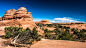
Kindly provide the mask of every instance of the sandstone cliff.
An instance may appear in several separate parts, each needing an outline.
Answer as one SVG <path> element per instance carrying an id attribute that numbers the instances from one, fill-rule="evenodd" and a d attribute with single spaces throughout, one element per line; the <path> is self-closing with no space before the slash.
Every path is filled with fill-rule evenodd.
<path id="1" fill-rule="evenodd" d="M 0 21 L 2 21 L 2 17 L 0 17 Z"/>
<path id="2" fill-rule="evenodd" d="M 24 7 L 22 7 L 17 10 L 13 9 L 7 10 L 3 17 L 0 17 L 0 26 L 19 26 L 24 28 L 24 29 L 28 27 L 31 29 L 34 29 L 32 28 L 37 27 L 35 23 L 33 22 L 32 13 L 31 12 L 27 12 L 27 9 Z"/>

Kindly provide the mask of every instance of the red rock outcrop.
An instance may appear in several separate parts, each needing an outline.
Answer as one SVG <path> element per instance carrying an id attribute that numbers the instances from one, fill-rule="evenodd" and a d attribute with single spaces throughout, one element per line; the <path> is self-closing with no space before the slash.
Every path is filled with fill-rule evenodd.
<path id="1" fill-rule="evenodd" d="M 27 12 L 27 9 L 24 7 L 22 7 L 17 10 L 13 9 L 7 10 L 3 17 L 2 16 L 2 21 L 0 21 L 0 26 L 19 26 L 24 28 L 24 29 L 28 27 L 31 29 L 34 29 L 32 28 L 37 27 L 35 23 L 33 22 L 32 13 L 31 12 Z"/>
<path id="2" fill-rule="evenodd" d="M 53 24 L 48 21 L 50 20 L 41 20 L 43 21 L 35 22 L 37 24 Z"/>
<path id="3" fill-rule="evenodd" d="M 9 9 L 11 10 L 7 10 L 2 19 L 4 20 L 8 20 L 12 19 L 14 14 L 15 14 L 16 10 L 14 9 Z"/>
<path id="4" fill-rule="evenodd" d="M 0 21 L 2 21 L 2 17 L 0 17 Z"/>

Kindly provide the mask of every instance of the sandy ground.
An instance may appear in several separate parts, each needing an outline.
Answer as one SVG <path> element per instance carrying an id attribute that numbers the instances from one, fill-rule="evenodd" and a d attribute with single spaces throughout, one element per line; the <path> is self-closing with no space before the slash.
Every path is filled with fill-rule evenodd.
<path id="1" fill-rule="evenodd" d="M 86 48 L 86 43 L 85 42 L 81 42 L 71 41 L 59 40 L 49 40 L 45 39 L 45 40 L 40 41 L 37 43 L 31 46 L 31 48 Z"/>

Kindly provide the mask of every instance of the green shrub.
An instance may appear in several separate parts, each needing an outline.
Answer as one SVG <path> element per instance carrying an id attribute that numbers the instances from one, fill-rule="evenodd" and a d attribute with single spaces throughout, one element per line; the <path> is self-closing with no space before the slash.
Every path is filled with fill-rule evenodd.
<path id="1" fill-rule="evenodd" d="M 69 29 L 67 27 L 65 31 L 68 33 L 69 33 Z"/>
<path id="2" fill-rule="evenodd" d="M 45 33 L 45 37 L 50 38 L 51 34 L 49 33 Z"/>
<path id="3" fill-rule="evenodd" d="M 44 28 L 41 29 L 44 30 Z"/>
<path id="4" fill-rule="evenodd" d="M 29 27 L 27 27 L 26 30 L 27 32 L 27 30 L 31 31 Z"/>
<path id="5" fill-rule="evenodd" d="M 48 33 L 49 32 L 47 28 L 46 30 L 45 28 L 44 33 Z"/>
<path id="6" fill-rule="evenodd" d="M 19 37 L 16 39 L 18 39 L 17 43 L 24 44 L 33 44 L 31 43 L 35 40 L 37 41 L 41 40 L 41 36 L 37 34 L 39 33 L 38 32 L 35 27 L 34 29 L 33 27 L 33 30 L 31 30 L 28 28 L 25 29 L 27 30 L 22 30 L 22 28 L 20 27 L 14 27 L 10 26 L 12 27 L 6 27 L 5 30 L 6 36 L 4 37 L 9 38 L 11 37 L 14 38 L 17 36 Z M 20 36 L 18 36 L 18 35 L 19 35 Z"/>
<path id="7" fill-rule="evenodd" d="M 4 37 L 9 38 L 13 36 L 13 33 L 11 32 L 6 32 L 6 36 Z"/>
<path id="8" fill-rule="evenodd" d="M 47 24 L 48 27 L 52 27 L 52 24 Z"/>
<path id="9" fill-rule="evenodd" d="M 9 27 L 5 27 L 5 30 L 6 36 L 4 37 L 8 38 L 12 37 L 16 32 L 17 35 L 18 31 L 19 31 L 23 29 L 22 27 L 15 27 L 11 26 Z"/>
<path id="10" fill-rule="evenodd" d="M 72 29 L 71 30 L 71 31 L 75 31 L 75 28 L 74 28 Z"/>
<path id="11" fill-rule="evenodd" d="M 60 31 L 58 27 L 55 29 L 54 28 L 54 32 L 57 33 L 55 34 L 60 33 Z"/>
<path id="12" fill-rule="evenodd" d="M 38 36 L 37 41 L 40 41 L 42 37 L 40 36 Z"/>
<path id="13" fill-rule="evenodd" d="M 77 30 L 75 30 L 73 34 L 77 34 L 76 35 L 80 32 Z"/>

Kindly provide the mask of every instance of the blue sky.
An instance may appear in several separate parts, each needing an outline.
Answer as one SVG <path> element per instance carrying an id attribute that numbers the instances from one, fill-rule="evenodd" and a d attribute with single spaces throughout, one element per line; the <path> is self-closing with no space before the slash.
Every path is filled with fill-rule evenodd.
<path id="1" fill-rule="evenodd" d="M 85 20 L 86 16 L 86 0 L 0 0 L 0 17 L 2 17 L 5 13 L 7 10 L 12 9 L 16 9 L 16 10 L 20 8 L 21 7 L 25 7 L 26 8 L 28 12 L 32 12 L 33 20 L 36 21 L 45 20 L 49 20 L 51 22 L 56 23 L 71 22 L 86 22 L 86 18 Z"/>

